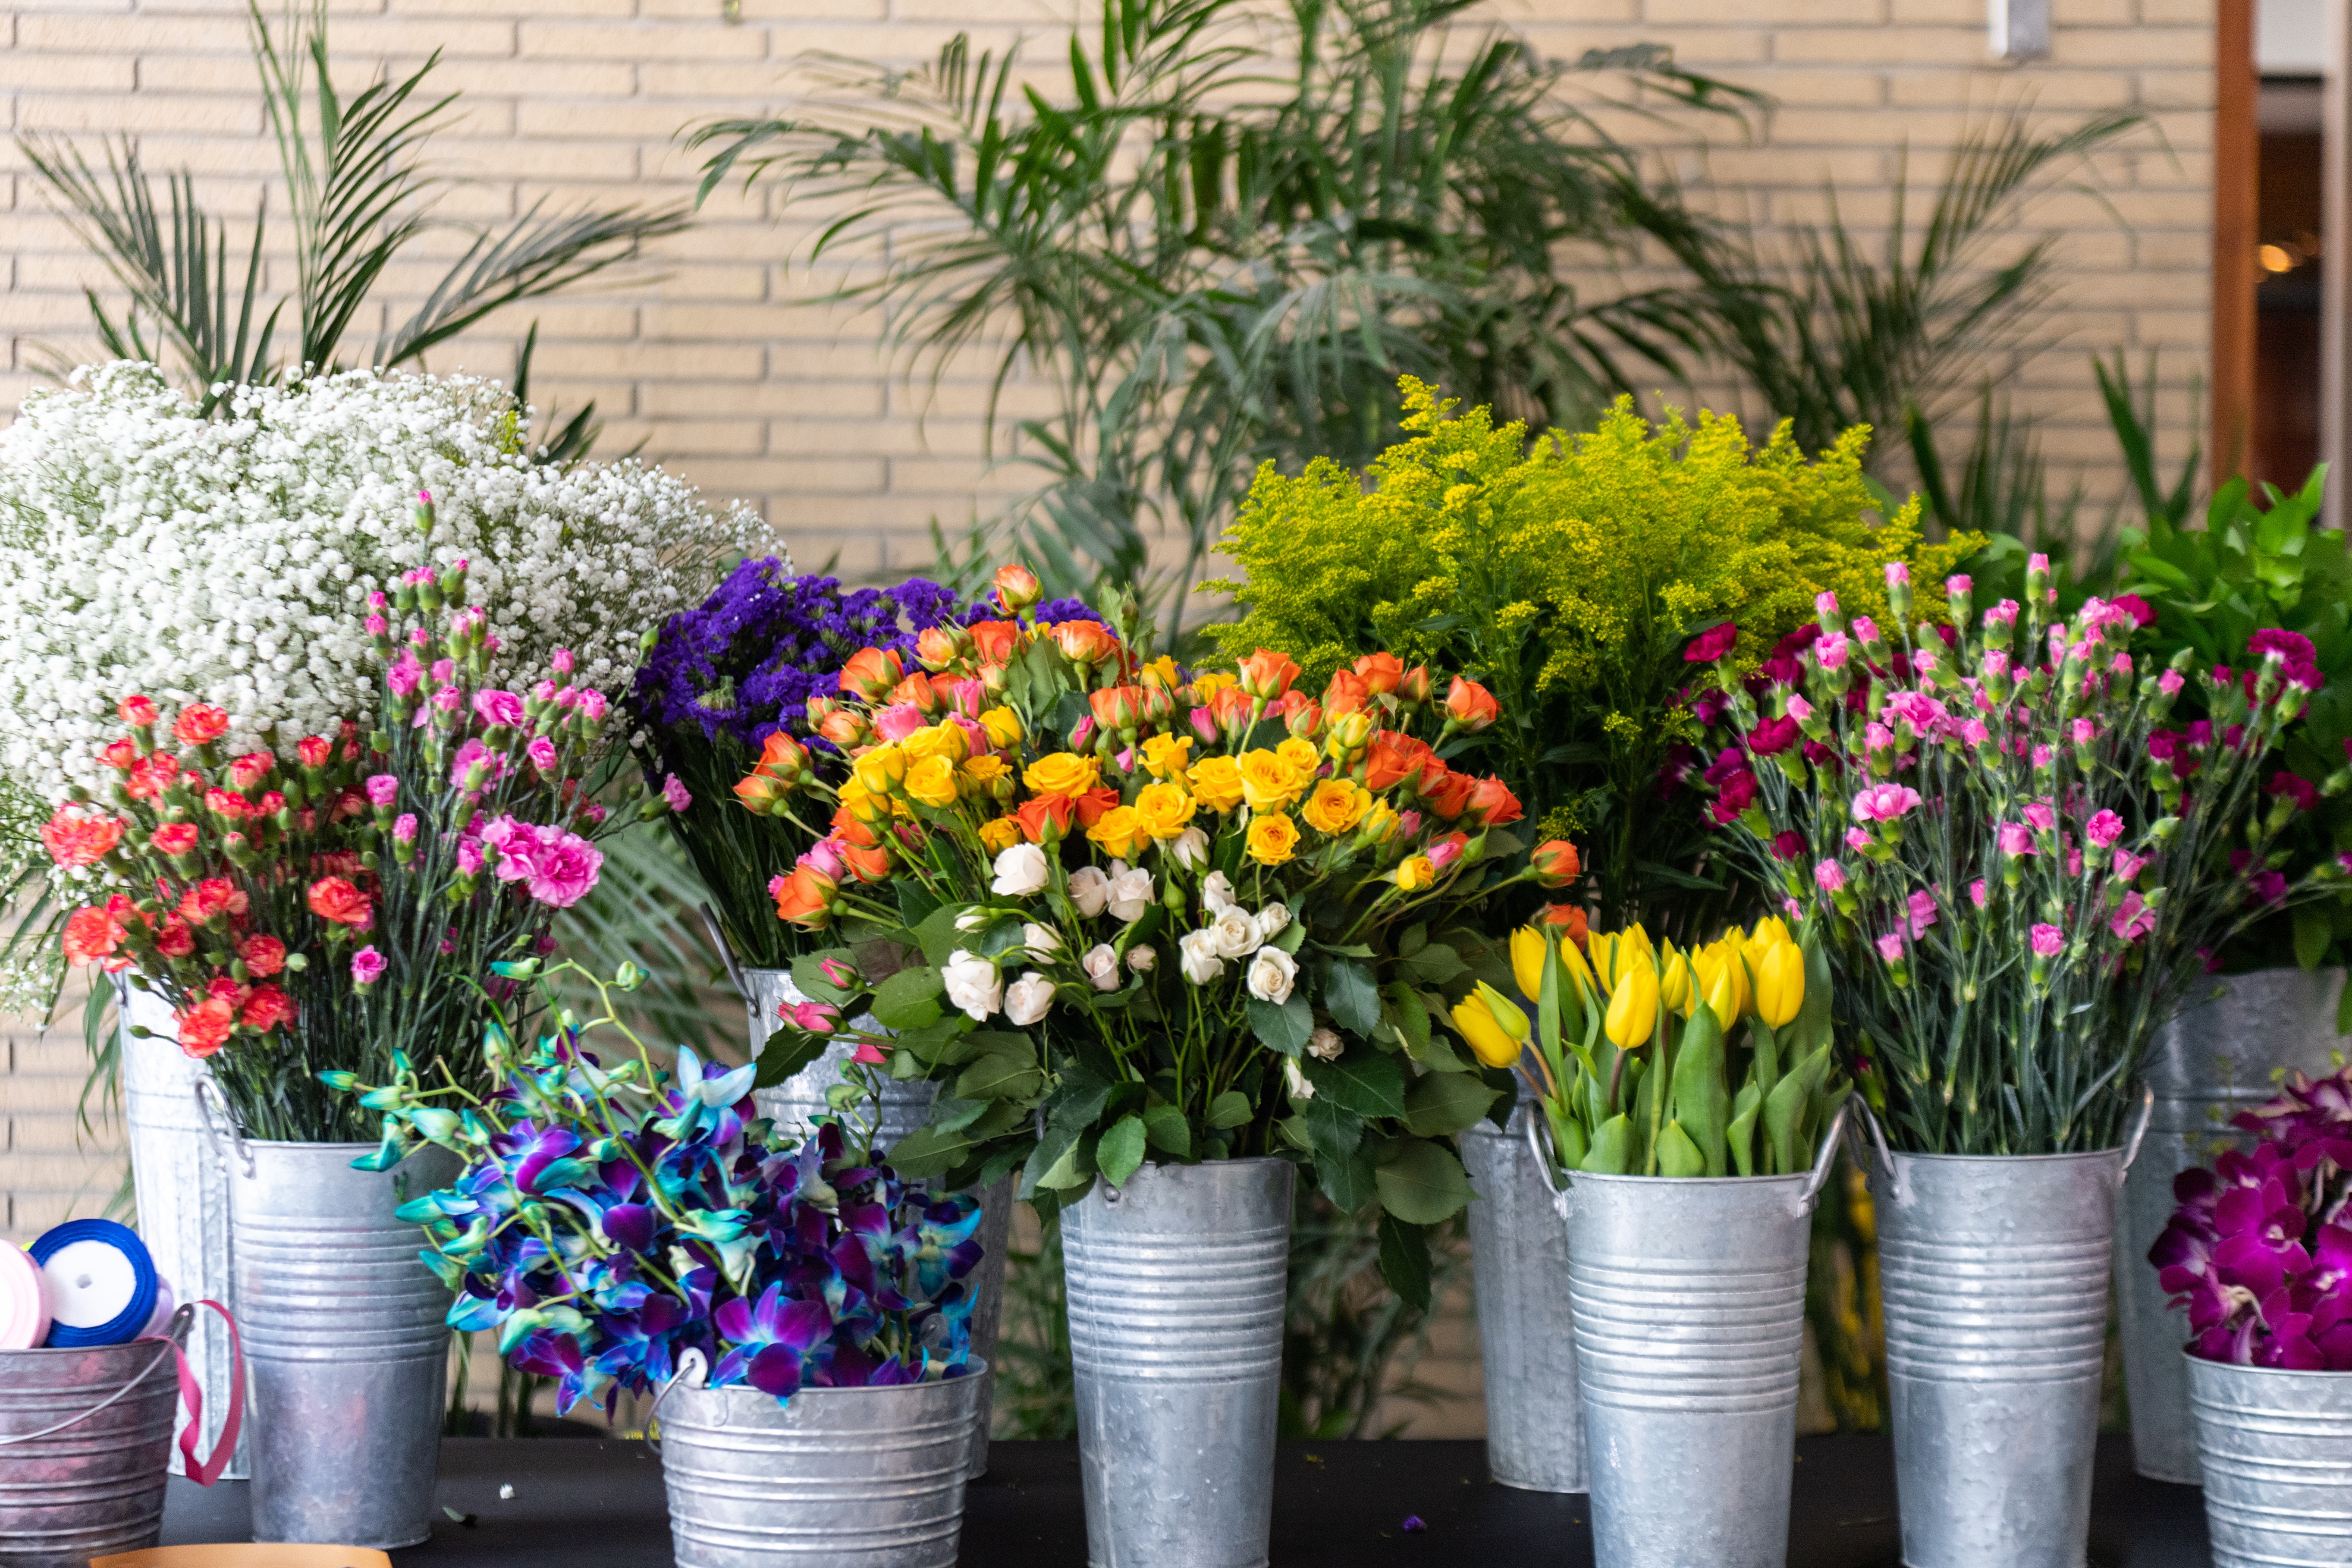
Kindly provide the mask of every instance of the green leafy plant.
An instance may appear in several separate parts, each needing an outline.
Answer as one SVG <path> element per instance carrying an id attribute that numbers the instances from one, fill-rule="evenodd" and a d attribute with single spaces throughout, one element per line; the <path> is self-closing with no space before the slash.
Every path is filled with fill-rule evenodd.
<path id="1" fill-rule="evenodd" d="M 951 40 L 931 67 L 908 73 L 825 56 L 805 61 L 790 114 L 705 124 L 705 195 L 737 173 L 826 213 L 807 254 L 860 268 L 834 296 L 881 309 L 891 344 L 933 377 L 968 354 L 989 363 L 992 394 L 1021 372 L 1051 384 L 1054 411 L 1016 424 L 1020 460 L 1040 471 L 1041 485 L 973 542 L 967 569 L 1012 552 L 1034 562 L 1055 593 L 1136 585 L 1165 626 L 1262 460 L 1293 470 L 1316 455 L 1363 463 L 1394 437 L 1400 372 L 1433 377 L 1508 411 L 1570 424 L 1630 384 L 1622 362 L 1671 374 L 1701 341 L 1689 299 L 1675 289 L 1589 300 L 1573 267 L 1623 257 L 1642 163 L 1594 118 L 1603 103 L 1691 123 L 1733 124 L 1757 100 L 1678 68 L 1654 45 L 1549 63 L 1500 29 L 1457 46 L 1449 30 L 1472 0 L 1298 0 L 1261 12 L 1233 0 L 1105 0 L 1099 27 L 1069 35 L 1070 89 L 1057 97 L 1019 81 L 1020 61 Z M 1643 211 L 1679 212 L 1672 196 L 1653 195 Z"/>
<path id="2" fill-rule="evenodd" d="M 230 222 L 202 206 L 190 173 L 153 176 L 129 135 L 106 146 L 102 169 L 66 140 L 19 137 L 18 146 L 75 234 L 104 264 L 129 303 L 110 310 L 94 288 L 84 289 L 99 339 L 111 357 L 173 364 L 211 415 L 232 387 L 276 379 L 289 368 L 325 374 L 345 363 L 345 338 L 402 253 L 436 226 L 429 207 L 450 182 L 427 172 L 423 156 L 429 138 L 448 124 L 456 93 L 435 97 L 425 88 L 439 54 L 398 80 L 384 74 L 348 99 L 332 85 L 324 0 L 297 22 L 283 49 L 255 0 L 247 0 L 251 47 L 291 210 L 297 287 L 291 295 L 266 300 L 264 248 L 268 216 L 265 193 L 241 261 L 230 254 Z M 681 231 L 690 220 L 684 207 L 549 212 L 542 198 L 502 230 L 481 228 L 405 318 L 393 317 L 365 359 L 378 367 L 406 365 L 506 306 L 569 289 L 638 256 L 645 242 Z M 558 429 L 560 455 L 580 456 L 593 425 L 586 410 Z M 527 379 L 535 329 L 517 365 L 518 386 Z"/>

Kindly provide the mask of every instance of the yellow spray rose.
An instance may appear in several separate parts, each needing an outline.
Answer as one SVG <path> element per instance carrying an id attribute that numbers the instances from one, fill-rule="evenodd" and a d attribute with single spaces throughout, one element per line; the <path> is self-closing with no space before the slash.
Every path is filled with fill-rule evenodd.
<path id="1" fill-rule="evenodd" d="M 1297 771 L 1273 751 L 1258 750 L 1244 752 L 1238 760 L 1244 800 L 1255 812 L 1277 812 L 1286 809 L 1303 793 L 1304 782 Z"/>
<path id="2" fill-rule="evenodd" d="M 962 761 L 969 750 L 968 736 L 959 725 L 952 723 L 940 723 L 916 730 L 898 743 L 912 763 L 929 757 L 942 757 L 950 763 Z"/>
<path id="3" fill-rule="evenodd" d="M 1163 655 L 1139 667 L 1137 675 L 1138 683 L 1147 687 L 1156 687 L 1173 691 L 1181 684 L 1179 668 L 1172 657 Z"/>
<path id="4" fill-rule="evenodd" d="M 1191 737 L 1160 733 L 1150 737 L 1141 743 L 1140 754 L 1144 768 L 1157 779 L 1177 784 L 1183 784 L 1188 767 L 1192 742 Z"/>
<path id="5" fill-rule="evenodd" d="M 1142 816 L 1135 806 L 1121 805 L 1105 813 L 1087 833 L 1087 838 L 1102 847 L 1105 852 L 1118 859 L 1132 859 L 1150 842 L 1152 836 Z"/>
<path id="6" fill-rule="evenodd" d="M 1276 754 L 1291 766 L 1303 781 L 1312 781 L 1317 774 L 1322 755 L 1314 742 L 1297 737 L 1292 737 L 1280 742 L 1275 749 Z"/>
<path id="7" fill-rule="evenodd" d="M 1199 802 L 1220 813 L 1229 812 L 1241 804 L 1244 795 L 1244 782 L 1237 761 L 1230 756 L 1210 756 L 1191 768 L 1190 780 L 1193 795 Z"/>
<path id="8" fill-rule="evenodd" d="M 918 803 L 940 809 L 955 805 L 959 795 L 954 763 L 942 755 L 922 757 L 908 769 L 904 784 L 907 794 Z"/>
<path id="9" fill-rule="evenodd" d="M 1517 1061 L 1524 1046 L 1521 1038 L 1514 1037 L 1496 1018 L 1482 992 L 1475 990 L 1449 1010 L 1455 1030 L 1463 1037 L 1483 1065 L 1508 1068 Z"/>
<path id="10" fill-rule="evenodd" d="M 983 712 L 979 716 L 979 721 L 993 745 L 1001 749 L 1010 748 L 1019 743 L 1023 738 L 1023 730 L 1017 715 L 1009 708 L 1001 706 Z"/>
<path id="11" fill-rule="evenodd" d="M 1604 1020 L 1604 1032 L 1620 1049 L 1631 1050 L 1651 1042 L 1659 1009 L 1659 979 L 1654 964 L 1646 955 L 1637 957 L 1619 974 Z"/>
<path id="12" fill-rule="evenodd" d="M 1024 836 L 1018 823 L 1011 817 L 996 817 L 982 825 L 979 834 L 982 843 L 992 855 L 1000 853 L 1023 841 Z"/>
<path id="13" fill-rule="evenodd" d="M 1383 799 L 1374 797 L 1372 805 L 1363 822 L 1359 842 L 1369 845 L 1384 844 L 1393 837 L 1400 822 L 1398 813 Z"/>
<path id="14" fill-rule="evenodd" d="M 1299 837 L 1298 829 L 1289 817 L 1278 812 L 1257 816 L 1250 823 L 1245 842 L 1247 852 L 1262 865 L 1282 865 L 1292 858 Z"/>
<path id="15" fill-rule="evenodd" d="M 1436 878 L 1436 869 L 1430 858 L 1424 856 L 1412 856 L 1401 862 L 1391 874 L 1391 878 L 1401 891 L 1412 892 L 1432 885 Z"/>
<path id="16" fill-rule="evenodd" d="M 1370 793 L 1349 780 L 1331 779 L 1318 784 L 1301 811 L 1307 824 L 1324 834 L 1336 837 L 1349 832 L 1362 820 L 1372 802 Z"/>
<path id="17" fill-rule="evenodd" d="M 961 765 L 961 774 L 985 793 L 991 792 L 999 780 L 1010 778 L 1010 764 L 1003 758 L 989 752 L 968 757 Z"/>
<path id="18" fill-rule="evenodd" d="M 1139 794 L 1133 807 L 1151 837 L 1160 840 L 1172 839 L 1183 831 L 1195 815 L 1195 803 L 1182 789 L 1173 783 L 1156 783 L 1145 786 Z"/>
<path id="19" fill-rule="evenodd" d="M 1193 682 L 1193 689 L 1197 700 L 1204 705 L 1215 692 L 1238 685 L 1238 678 L 1232 673 L 1215 672 L 1197 675 Z"/>
<path id="20" fill-rule="evenodd" d="M 1046 796 L 1078 796 L 1096 787 L 1099 775 L 1099 762 L 1095 758 L 1065 752 L 1045 756 L 1025 769 L 1022 781 L 1033 794 Z"/>
<path id="21" fill-rule="evenodd" d="M 1785 940 L 1769 949 L 1756 969 L 1755 1009 L 1758 1016 L 1768 1026 L 1777 1030 L 1795 1019 L 1803 1005 L 1806 980 L 1804 953 L 1800 947 Z"/>
<path id="22" fill-rule="evenodd" d="M 852 769 L 855 781 L 872 796 L 887 796 L 905 778 L 908 763 L 906 754 L 896 744 L 884 744 L 868 749 L 853 762 Z"/>
<path id="23" fill-rule="evenodd" d="M 855 819 L 870 826 L 878 826 L 891 816 L 891 804 L 887 797 L 867 790 L 854 775 L 843 782 L 838 794 L 838 804 Z"/>

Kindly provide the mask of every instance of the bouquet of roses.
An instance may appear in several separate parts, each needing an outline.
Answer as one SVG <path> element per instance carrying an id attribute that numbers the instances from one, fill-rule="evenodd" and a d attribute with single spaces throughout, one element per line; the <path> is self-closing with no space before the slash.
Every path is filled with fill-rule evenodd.
<path id="1" fill-rule="evenodd" d="M 1949 626 L 1912 624 L 1906 571 L 1887 567 L 1894 625 L 1843 619 L 1832 595 L 1821 598 L 1817 628 L 1759 700 L 1725 673 L 1727 743 L 1707 772 L 1714 819 L 1727 826 L 1763 877 L 1822 930 L 1869 1061 L 1862 1084 L 1901 1146 L 1918 1152 L 2042 1153 L 2103 1148 L 2118 1141 L 2140 1049 L 2235 929 L 2295 892 L 2270 864 L 2283 830 L 2319 793 L 2291 774 L 2263 779 L 2263 758 L 2305 702 L 2315 676 L 2270 652 L 2256 670 L 2200 672 L 2210 719 L 2176 731 L 2165 723 L 2189 679 L 2186 651 L 2163 668 L 2138 668 L 2129 649 L 2137 617 L 2096 598 L 2066 621 L 2045 625 L 2047 562 L 2033 558 L 2024 605 L 2004 600 L 1972 618 L 1968 578 L 1948 581 Z"/>
<path id="2" fill-rule="evenodd" d="M 2346 1211 L 2352 1199 L 2352 1070 L 2314 1082 L 2298 1073 L 2273 1102 L 2233 1118 L 2231 1125 L 2259 1138 L 2251 1151 L 2225 1150 L 2211 1169 L 2191 1168 L 2175 1178 L 2179 1209 L 2147 1256 L 2175 1307 L 2186 1307 L 2195 1336 L 2189 1350 L 2204 1359 L 2300 1371 L 2352 1371 L 2352 1226 Z"/>
<path id="3" fill-rule="evenodd" d="M 1381 1205 L 1384 1267 L 1404 1291 L 1425 1293 L 1423 1228 L 1455 1213 L 1471 1194 L 1447 1138 L 1486 1114 L 1509 1080 L 1461 1058 L 1436 1026 L 1481 972 L 1507 984 L 1508 966 L 1486 941 L 1448 922 L 1503 886 L 1572 879 L 1577 856 L 1565 842 L 1543 846 L 1516 872 L 1517 802 L 1499 781 L 1454 772 L 1439 753 L 1456 735 L 1496 720 L 1493 699 L 1466 680 L 1435 701 L 1424 677 L 1377 654 L 1334 676 L 1319 700 L 1292 688 L 1298 667 L 1271 652 L 1243 660 L 1238 674 L 1192 674 L 1136 647 L 1134 624 L 1034 620 L 1034 578 L 1011 566 L 997 580 L 1009 617 L 925 634 L 912 668 L 888 649 L 864 649 L 843 666 L 840 698 L 811 699 L 812 721 L 849 755 L 849 775 L 835 784 L 791 736 L 776 733 L 735 793 L 749 808 L 826 831 L 775 889 L 777 914 L 811 931 L 841 930 L 850 944 L 798 959 L 793 975 L 811 1001 L 789 1011 L 782 1034 L 798 1044 L 761 1068 L 785 1073 L 849 1028 L 867 1059 L 947 1085 L 930 1125 L 893 1150 L 899 1169 L 965 1185 L 1025 1164 L 1023 1194 L 1049 1207 L 1076 1201 L 1097 1178 L 1124 1184 L 1143 1163 L 1284 1153 L 1312 1164 L 1326 1193 L 1346 1210 Z M 843 1020 L 868 1008 L 886 1030 L 854 1029 Z M 898 945 L 921 962 L 896 969 Z"/>
<path id="4" fill-rule="evenodd" d="M 1588 936 L 1591 962 L 1574 938 L 1535 924 L 1513 933 L 1510 954 L 1519 991 L 1538 1005 L 1534 1028 L 1519 1006 L 1487 984 L 1455 1005 L 1456 1025 L 1486 1058 L 1516 1058 L 1545 1111 L 1554 1161 L 1561 1171 L 1665 1176 L 1790 1175 L 1807 1171 L 1850 1089 L 1832 1061 L 1830 989 L 1827 957 L 1817 940 L 1801 945 L 1780 919 L 1769 918 L 1685 952 L 1668 942 L 1657 948 L 1641 926 Z"/>
<path id="5" fill-rule="evenodd" d="M 587 786 L 604 749 L 605 698 L 545 679 L 522 694 L 487 684 L 484 662 L 496 645 L 478 609 L 463 607 L 464 563 L 439 573 L 421 569 L 372 601 L 365 628 L 383 669 L 372 731 L 346 720 L 339 739 L 305 738 L 290 768 L 268 751 L 220 757 L 226 715 L 204 703 L 183 708 L 170 731 L 184 752 L 159 744 L 155 705 L 142 696 L 121 703 L 131 732 L 100 752 L 116 780 L 103 804 L 78 786 L 44 834 L 60 867 L 113 890 L 69 917 L 64 939 L 68 961 L 126 970 L 173 1005 L 183 1050 L 207 1058 L 241 1129 L 252 1137 L 325 1142 L 372 1131 L 370 1115 L 321 1086 L 323 1069 L 374 1074 L 397 1050 L 422 1061 L 446 1055 L 470 1073 L 499 961 L 541 951 L 553 916 L 595 886 L 607 816 Z M 553 674 L 569 674 L 571 658 L 557 649 Z M 415 624 L 396 641 L 390 614 Z M 667 806 L 658 794 L 641 808 L 649 816 Z"/>
<path id="6" fill-rule="evenodd" d="M 501 1016 L 488 1025 L 493 1085 L 477 1088 L 442 1065 L 429 1075 L 399 1054 L 380 1085 L 336 1072 L 332 1081 L 383 1110 L 386 1152 L 394 1160 L 427 1142 L 455 1151 L 467 1165 L 453 1185 L 410 1201 L 400 1215 L 426 1226 L 425 1260 L 457 1294 L 447 1319 L 457 1330 L 496 1330 L 500 1353 L 520 1371 L 556 1379 L 559 1410 L 623 1390 L 643 1394 L 666 1384 L 689 1350 L 704 1357 L 708 1386 L 750 1385 L 786 1402 L 801 1387 L 887 1386 L 966 1374 L 972 1272 L 981 1259 L 976 1201 L 909 1185 L 830 1121 L 796 1151 L 772 1144 L 751 1101 L 752 1069 L 708 1067 L 684 1047 L 666 1074 L 614 1012 L 612 991 L 634 989 L 643 976 L 627 965 L 610 983 L 564 963 L 604 999 L 603 1015 L 583 1024 L 565 1012 L 554 1030 L 519 1048 Z M 608 1064 L 587 1047 L 587 1036 L 607 1026 L 626 1037 L 624 1059 Z M 496 966 L 512 983 L 548 978 L 534 958 Z"/>

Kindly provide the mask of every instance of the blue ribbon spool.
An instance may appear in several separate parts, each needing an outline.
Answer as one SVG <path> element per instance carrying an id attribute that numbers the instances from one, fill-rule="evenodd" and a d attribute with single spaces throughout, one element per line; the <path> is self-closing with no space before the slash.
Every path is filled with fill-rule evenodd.
<path id="1" fill-rule="evenodd" d="M 154 1313 L 159 1281 L 151 1256 L 134 1231 L 113 1221 L 92 1218 L 68 1221 L 38 1237 L 28 1251 L 44 1274 L 52 1321 L 46 1343 L 52 1348 L 86 1348 L 121 1344 L 142 1334 Z"/>

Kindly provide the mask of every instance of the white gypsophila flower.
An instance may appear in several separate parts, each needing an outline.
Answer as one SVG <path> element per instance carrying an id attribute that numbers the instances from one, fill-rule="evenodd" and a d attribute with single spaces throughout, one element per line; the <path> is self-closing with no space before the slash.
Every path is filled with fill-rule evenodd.
<path id="1" fill-rule="evenodd" d="M 1256 917 L 1256 924 L 1262 941 L 1271 942 L 1287 927 L 1292 918 L 1286 907 L 1277 900 L 1267 904 L 1261 909 Z"/>
<path id="2" fill-rule="evenodd" d="M 941 978 L 950 1002 L 975 1021 L 984 1021 L 1001 1006 L 1004 984 L 994 963 L 964 950 L 957 949 L 941 970 Z"/>
<path id="3" fill-rule="evenodd" d="M 1152 879 L 1147 870 L 1138 868 L 1118 872 L 1111 878 L 1108 885 L 1107 908 L 1113 918 L 1122 923 L 1130 923 L 1141 918 L 1151 903 L 1154 890 Z"/>
<path id="4" fill-rule="evenodd" d="M 1024 897 L 1033 895 L 1044 889 L 1050 879 L 1048 865 L 1045 853 L 1036 844 L 1023 843 L 1009 847 L 1000 853 L 993 863 L 992 893 L 1004 897 Z"/>
<path id="5" fill-rule="evenodd" d="M 1214 931 L 1211 929 L 1202 929 L 1186 934 L 1179 940 L 1180 966 L 1186 980 L 1196 986 L 1210 984 L 1223 973 L 1223 961 L 1219 953 Z"/>
<path id="6" fill-rule="evenodd" d="M 1054 1001 L 1054 984 L 1037 972 L 1030 971 L 1006 988 L 1003 1000 L 1005 1018 L 1015 1026 L 1025 1027 L 1042 1021 L 1050 1011 Z"/>
<path id="7" fill-rule="evenodd" d="M 141 691 L 165 708 L 210 701 L 231 715 L 226 753 L 272 747 L 290 760 L 298 742 L 365 709 L 372 657 L 362 622 L 368 595 L 420 566 L 470 563 L 467 590 L 500 641 L 488 675 L 493 684 L 539 679 L 558 646 L 575 654 L 574 685 L 617 693 L 634 668 L 640 634 L 705 594 L 729 555 L 778 552 L 772 533 L 748 510 L 715 515 L 682 480 L 635 460 L 559 468 L 532 460 L 522 412 L 494 381 L 357 371 L 234 390 L 219 417 L 206 418 L 152 365 L 121 362 L 78 371 L 68 388 L 33 392 L 0 440 L 0 773 L 49 801 L 73 784 L 100 784 L 96 749 L 117 733 L 116 700 Z M 412 510 L 420 489 L 433 493 L 436 526 L 420 535 Z"/>
<path id="8" fill-rule="evenodd" d="M 1220 915 L 1234 905 L 1234 887 L 1229 878 L 1223 871 L 1217 871 L 1210 874 L 1202 882 L 1202 900 L 1204 910 L 1213 916 Z"/>
<path id="9" fill-rule="evenodd" d="M 1262 943 L 1255 921 L 1249 912 L 1234 905 L 1228 905 L 1207 928 L 1214 939 L 1219 957 L 1229 959 L 1244 957 L 1257 950 Z"/>
<path id="10" fill-rule="evenodd" d="M 1110 944 L 1105 943 L 1089 950 L 1080 958 L 1080 966 L 1094 988 L 1105 992 L 1114 991 L 1119 988 L 1122 977 L 1118 954 Z"/>
<path id="11" fill-rule="evenodd" d="M 1253 958 L 1246 973 L 1246 986 L 1252 995 L 1278 1005 L 1286 1002 L 1292 994 L 1296 983 L 1297 965 L 1293 956 L 1278 948 L 1269 946 L 1260 948 Z"/>
<path id="12" fill-rule="evenodd" d="M 1337 1060 L 1344 1052 L 1344 1043 L 1337 1032 L 1327 1026 L 1318 1026 L 1312 1030 L 1306 1048 L 1308 1055 L 1317 1059 L 1328 1062 Z"/>
<path id="13" fill-rule="evenodd" d="M 1108 899 L 1109 879 L 1100 868 L 1088 865 L 1071 872 L 1067 879 L 1067 894 L 1082 917 L 1092 919 L 1101 914 Z"/>

